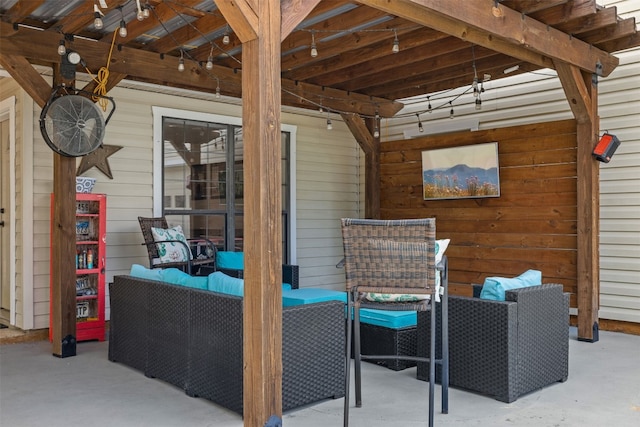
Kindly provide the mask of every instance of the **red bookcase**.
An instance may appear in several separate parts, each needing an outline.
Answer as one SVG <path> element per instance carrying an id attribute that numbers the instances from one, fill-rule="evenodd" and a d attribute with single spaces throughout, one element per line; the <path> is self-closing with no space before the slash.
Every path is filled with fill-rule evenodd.
<path id="1" fill-rule="evenodd" d="M 76 275 L 76 341 L 96 340 L 105 341 L 105 277 L 106 251 L 106 194 L 76 193 L 76 199 L 75 225 L 76 229 L 76 255 L 75 259 Z M 51 216 L 53 225 L 53 217 L 54 195 L 51 194 Z M 49 338 L 52 339 L 51 316 Z"/>

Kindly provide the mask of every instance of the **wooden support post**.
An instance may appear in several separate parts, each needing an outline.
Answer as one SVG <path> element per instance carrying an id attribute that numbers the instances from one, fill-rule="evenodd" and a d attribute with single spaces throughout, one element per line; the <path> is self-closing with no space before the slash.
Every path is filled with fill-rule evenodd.
<path id="1" fill-rule="evenodd" d="M 599 117 L 597 111 L 597 76 L 582 72 L 583 78 L 591 100 L 591 109 L 590 120 L 578 122 L 577 131 L 577 152 L 578 166 L 577 174 L 578 186 L 577 190 L 578 218 L 577 242 L 578 250 L 577 270 L 578 308 L 578 339 L 582 341 L 595 342 L 599 341 L 599 308 L 600 286 L 599 239 L 600 230 L 599 217 L 600 198 L 599 183 L 599 163 L 592 155 L 593 148 L 596 144 L 599 132 Z"/>
<path id="2" fill-rule="evenodd" d="M 280 78 L 281 4 L 280 0 L 262 0 L 251 4 L 246 0 L 219 0 L 217 5 L 243 43 L 242 93 L 243 103 L 244 168 L 244 197 L 245 205 L 244 228 L 245 275 L 243 324 L 244 387 L 243 391 L 244 425 L 250 426 L 281 425 L 282 409 L 282 284 L 281 160 L 281 82 Z"/>
<path id="3" fill-rule="evenodd" d="M 595 74 L 580 71 L 577 67 L 558 61 L 554 62 L 557 72 L 577 123 L 577 280 L 578 340 L 593 342 L 599 341 L 598 330 L 599 293 L 600 289 L 599 262 L 599 163 L 592 157 L 592 151 L 597 141 L 599 129 L 597 78 Z"/>
<path id="4" fill-rule="evenodd" d="M 54 163 L 53 189 L 54 197 L 52 233 L 51 261 L 51 305 L 53 321 L 51 334 L 53 355 L 59 357 L 76 356 L 76 291 L 75 287 L 76 275 L 74 259 L 76 255 L 75 240 L 75 177 L 76 159 L 53 153 Z M 74 81 L 64 80 L 60 73 L 60 65 L 55 65 L 54 70 L 54 85 L 63 84 L 73 88 Z"/>

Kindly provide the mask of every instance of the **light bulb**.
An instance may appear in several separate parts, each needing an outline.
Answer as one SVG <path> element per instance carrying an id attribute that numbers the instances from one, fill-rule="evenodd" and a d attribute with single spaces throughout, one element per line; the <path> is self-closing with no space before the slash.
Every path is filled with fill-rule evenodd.
<path id="1" fill-rule="evenodd" d="M 478 96 L 475 101 L 475 109 L 477 110 L 481 110 L 482 108 L 482 102 L 480 98 Z"/>
<path id="2" fill-rule="evenodd" d="M 99 30 L 103 28 L 103 22 L 99 12 L 95 12 L 95 14 L 94 25 L 95 29 Z"/>
<path id="3" fill-rule="evenodd" d="M 59 45 L 57 49 L 57 53 L 61 56 L 65 55 L 66 53 L 66 51 L 65 42 L 63 38 L 61 41 L 60 39 Z"/>
<path id="4" fill-rule="evenodd" d="M 210 56 L 209 56 L 205 67 L 206 67 L 207 70 L 212 70 L 213 68 L 213 58 Z"/>
<path id="5" fill-rule="evenodd" d="M 146 4 L 143 8 L 143 14 L 144 18 L 148 18 L 150 15 L 149 6 L 147 5 Z"/>
<path id="6" fill-rule="evenodd" d="M 311 49 L 310 53 L 311 57 L 315 58 L 316 57 L 318 56 L 318 52 L 315 43 L 311 45 Z"/>
<path id="7" fill-rule="evenodd" d="M 136 16 L 138 21 L 143 21 L 145 19 L 144 12 L 141 10 L 139 10 Z"/>
<path id="8" fill-rule="evenodd" d="M 430 102 L 430 97 L 428 97 L 428 113 L 432 113 L 432 106 Z"/>
<path id="9" fill-rule="evenodd" d="M 223 37 L 222 42 L 225 45 L 229 45 L 230 43 L 230 38 L 229 34 L 225 33 Z"/>
<path id="10" fill-rule="evenodd" d="M 121 19 L 120 24 L 119 33 L 120 37 L 126 38 L 128 34 L 125 21 Z"/>
<path id="11" fill-rule="evenodd" d="M 422 123 L 420 119 L 419 114 L 416 114 L 416 115 L 418 119 L 418 129 L 420 133 L 424 132 L 424 129 Z"/>
<path id="12" fill-rule="evenodd" d="M 221 87 L 217 86 L 215 92 L 215 98 L 218 99 L 221 97 L 221 93 L 220 88 Z"/>
<path id="13" fill-rule="evenodd" d="M 452 106 L 450 110 L 450 114 L 449 118 L 452 119 L 455 117 L 454 112 L 454 110 Z"/>
<path id="14" fill-rule="evenodd" d="M 179 72 L 183 72 L 185 69 L 184 58 L 180 58 L 179 60 L 178 69 Z"/>
<path id="15" fill-rule="evenodd" d="M 327 130 L 331 130 L 333 129 L 332 122 L 330 119 L 327 119 Z"/>
<path id="16" fill-rule="evenodd" d="M 392 48 L 392 53 L 397 53 L 400 51 L 399 42 L 397 35 L 397 33 L 395 33 L 395 35 Z"/>
<path id="17" fill-rule="evenodd" d="M 380 135 L 378 127 L 376 126 L 374 130 L 373 136 L 375 137 L 373 138 L 379 138 Z"/>

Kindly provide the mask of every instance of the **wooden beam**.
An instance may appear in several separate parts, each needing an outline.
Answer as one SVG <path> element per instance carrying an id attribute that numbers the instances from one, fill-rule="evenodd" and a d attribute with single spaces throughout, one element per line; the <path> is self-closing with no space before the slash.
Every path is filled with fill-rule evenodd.
<path id="1" fill-rule="evenodd" d="M 210 73 L 200 67 L 195 61 L 185 60 L 186 68 L 185 72 L 176 72 L 179 58 L 166 55 L 162 60 L 157 53 L 125 47 L 113 51 L 109 66 L 110 72 L 122 74 L 131 79 L 213 93 L 217 83 L 214 76 L 220 78 L 220 87 L 223 95 L 242 98 L 242 70 L 228 68 L 215 65 Z M 373 115 L 377 107 L 380 117 L 393 117 L 404 104 L 386 99 L 367 96 L 305 83 L 298 84 L 294 81 L 284 79 L 281 84 L 285 92 L 282 99 L 286 101 L 286 105 L 311 109 L 317 109 L 317 105 L 310 101 L 318 101 L 325 98 L 326 107 L 336 111 Z M 47 32 L 21 27 L 17 33 L 8 38 L 7 33 L 12 32 L 12 25 L 0 22 L 0 40 L 3 54 L 17 55 L 52 63 L 60 62 L 60 57 L 56 51 L 58 39 L 52 38 Z M 76 38 L 74 42 L 75 49 L 80 52 L 90 69 L 96 70 L 103 65 L 111 44 L 94 42 Z"/>
<path id="2" fill-rule="evenodd" d="M 282 411 L 282 306 L 281 273 L 282 255 L 281 182 L 281 82 L 280 73 L 281 23 L 280 0 L 260 0 L 253 9 L 245 0 L 237 1 L 218 1 L 219 8 L 243 42 L 243 71 L 242 75 L 244 152 L 245 247 L 245 281 L 243 322 L 244 338 L 243 343 L 244 371 L 243 390 L 244 424 L 248 426 L 264 426 L 275 417 L 281 426 Z"/>
<path id="3" fill-rule="evenodd" d="M 18 23 L 20 22 L 43 4 L 45 0 L 33 0 L 29 1 L 18 1 L 7 11 L 1 17 L 2 21 L 12 23 Z"/>
<path id="4" fill-rule="evenodd" d="M 578 39 L 569 37 L 565 34 L 536 20 L 497 3 L 493 0 L 476 0 L 472 2 L 460 0 L 450 0 L 445 2 L 437 0 L 399 0 L 391 2 L 387 0 L 359 0 L 360 3 L 368 5 L 432 28 L 525 61 L 544 67 L 553 68 L 553 59 L 560 59 L 589 72 L 598 72 L 607 77 L 619 63 L 617 58 Z"/>
<path id="5" fill-rule="evenodd" d="M 281 5 L 281 14 L 283 18 L 281 25 L 281 39 L 284 40 L 296 27 L 303 19 L 307 17 L 312 10 L 320 3 L 320 0 L 282 0 Z"/>
<path id="6" fill-rule="evenodd" d="M 588 88 L 583 80 L 581 71 L 576 67 L 565 63 L 561 61 L 555 61 L 556 69 L 570 107 L 574 116 L 578 123 L 590 123 L 593 119 L 591 116 L 593 109 L 591 95 Z"/>
<path id="7" fill-rule="evenodd" d="M 127 77 L 127 75 L 120 73 L 110 72 L 108 76 L 108 80 L 103 85 L 105 95 L 113 88 L 121 81 Z M 94 92 L 99 83 L 95 80 L 90 81 L 83 89 L 84 91 L 89 92 Z"/>
<path id="8" fill-rule="evenodd" d="M 253 40 L 258 37 L 258 31 L 260 23 L 256 12 L 252 7 L 247 0 L 215 0 L 216 4 L 235 33 L 243 44 L 248 41 Z"/>
<path id="9" fill-rule="evenodd" d="M 374 125 L 373 121 L 367 124 L 363 118 L 355 114 L 340 114 L 344 121 L 365 154 L 365 218 L 380 219 L 380 191 L 381 187 L 380 178 L 380 143 L 379 138 L 375 138 L 371 129 Z"/>
<path id="10" fill-rule="evenodd" d="M 0 52 L 0 64 L 18 83 L 27 93 L 41 108 L 45 105 L 51 94 L 52 89 L 49 85 L 37 71 L 33 67 L 25 57 L 5 53 L 6 43 L 3 43 L 3 48 Z"/>

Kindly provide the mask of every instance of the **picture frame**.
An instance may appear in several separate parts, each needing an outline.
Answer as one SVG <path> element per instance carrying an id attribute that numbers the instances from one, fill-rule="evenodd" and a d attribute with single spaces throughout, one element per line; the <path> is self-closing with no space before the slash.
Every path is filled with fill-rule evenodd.
<path id="1" fill-rule="evenodd" d="M 422 151 L 422 175 L 424 200 L 457 199 L 495 197 L 500 197 L 498 142 L 483 143 L 463 146 L 426 150 Z"/>

